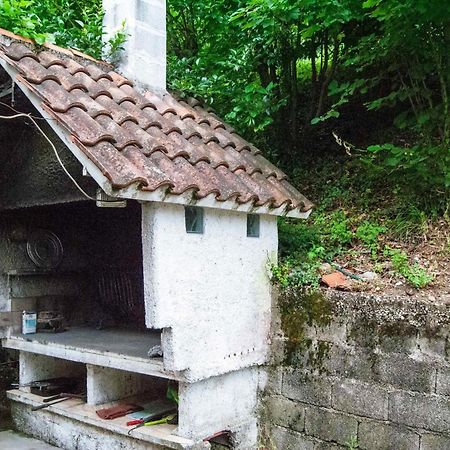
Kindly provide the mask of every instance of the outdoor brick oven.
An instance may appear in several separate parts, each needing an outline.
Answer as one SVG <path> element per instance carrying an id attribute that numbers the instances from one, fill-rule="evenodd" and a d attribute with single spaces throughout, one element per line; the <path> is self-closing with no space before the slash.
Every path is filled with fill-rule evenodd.
<path id="1" fill-rule="evenodd" d="M 277 256 L 277 215 L 306 218 L 312 205 L 286 181 L 285 175 L 211 112 L 206 111 L 193 99 L 180 100 L 165 92 L 165 2 L 135 2 L 105 1 L 107 30 L 112 31 L 122 18 L 120 11 L 127 5 L 130 35 L 126 56 L 119 68 L 126 77 L 112 70 L 111 66 L 75 52 L 50 46 L 40 51 L 23 39 L 3 31 L 0 46 L 0 62 L 4 87 L 0 115 L 14 115 L 9 106 L 29 116 L 1 123 L 2 151 L 14 156 L 4 159 L 8 172 L 0 173 L 0 309 L 5 319 L 3 346 L 20 351 L 20 387 L 8 393 L 18 428 L 68 449 L 125 448 L 209 448 L 204 439 L 226 429 L 233 434 L 236 448 L 255 449 L 257 444 L 256 408 L 260 366 L 266 362 L 271 314 L 271 290 L 266 264 Z M 164 396 L 169 385 L 178 390 L 178 423 L 139 428 L 129 435 L 125 417 L 109 421 L 100 419 L 94 411 L 124 400 L 143 401 Z M 87 399 L 72 399 L 39 411 L 31 411 L 40 401 L 26 385 L 34 380 L 73 375 L 80 376 Z M 65 318 L 66 332 L 22 335 L 20 323 L 22 310 L 56 310 Z M 99 187 L 103 194 L 99 209 L 91 199 Z M 75 180 L 69 180 L 56 156 Z M 141 77 L 138 67 L 148 67 Z M 140 44 L 139 53 L 129 47 Z"/>

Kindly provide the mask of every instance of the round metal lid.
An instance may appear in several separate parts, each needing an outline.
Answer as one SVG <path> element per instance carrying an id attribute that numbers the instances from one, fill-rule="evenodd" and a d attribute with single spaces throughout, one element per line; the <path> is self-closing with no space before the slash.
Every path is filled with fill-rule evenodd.
<path id="1" fill-rule="evenodd" d="M 62 244 L 60 240 L 53 232 L 46 230 L 39 229 L 32 232 L 29 236 L 27 242 L 27 254 L 32 261 L 38 268 L 45 269 L 55 269 L 62 261 L 64 252 Z"/>

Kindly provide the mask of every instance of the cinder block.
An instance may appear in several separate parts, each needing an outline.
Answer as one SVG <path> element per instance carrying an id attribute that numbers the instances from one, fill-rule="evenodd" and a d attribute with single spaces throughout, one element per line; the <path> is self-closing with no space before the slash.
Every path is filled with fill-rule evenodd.
<path id="1" fill-rule="evenodd" d="M 327 441 L 335 442 L 344 445 L 348 442 L 351 437 L 357 435 L 357 431 L 358 423 L 356 419 L 345 414 L 317 407 L 311 407 L 306 407 L 305 424 L 305 430 L 306 434 Z"/>
<path id="2" fill-rule="evenodd" d="M 284 368 L 280 367 L 276 367 L 270 366 L 272 367 L 267 368 L 265 375 L 265 384 L 264 388 L 266 393 L 273 394 L 281 394 L 282 388 L 282 384 Z"/>
<path id="3" fill-rule="evenodd" d="M 322 441 L 321 442 L 317 442 L 314 448 L 314 450 L 347 450 L 348 448 L 348 446 L 342 446 L 335 444 Z"/>
<path id="4" fill-rule="evenodd" d="M 332 375 L 344 373 L 345 363 L 345 348 L 339 345 L 324 341 L 314 341 L 307 349 L 301 348 L 290 355 L 290 363 L 299 369 L 300 367 L 304 378 L 327 375 L 334 376 Z"/>
<path id="5" fill-rule="evenodd" d="M 273 396 L 268 398 L 266 403 L 267 413 L 270 423 L 300 432 L 304 430 L 305 408 L 300 404 L 280 396 Z"/>
<path id="6" fill-rule="evenodd" d="M 357 415 L 383 420 L 387 420 L 388 416 L 388 390 L 382 387 L 372 384 L 359 382 L 354 380 L 340 380 L 334 383 L 332 391 L 332 405 L 334 409 Z"/>
<path id="7" fill-rule="evenodd" d="M 445 362 L 446 354 L 446 350 L 447 340 L 446 336 L 438 335 L 433 336 L 425 335 L 422 332 L 417 340 L 417 344 L 421 352 L 427 357 L 436 360 L 440 361 Z"/>
<path id="8" fill-rule="evenodd" d="M 423 392 L 434 392 L 436 369 L 430 364 L 425 362 L 417 361 L 407 356 L 400 354 L 385 354 L 380 357 L 375 365 L 376 379 L 382 383 L 386 383 L 401 389 Z"/>
<path id="9" fill-rule="evenodd" d="M 416 393 L 409 393 L 401 391 L 397 391 L 389 394 L 389 420 L 399 424 L 426 429 L 432 431 L 446 433 L 450 433 L 450 402 L 447 398 L 435 395 L 428 395 Z"/>
<path id="10" fill-rule="evenodd" d="M 345 344 L 347 336 L 347 326 L 345 322 L 337 320 L 335 320 L 328 325 L 320 327 L 319 326 L 315 327 L 316 334 L 316 338 L 319 340 L 341 344 Z"/>
<path id="11" fill-rule="evenodd" d="M 381 327 L 379 330 L 379 347 L 383 352 L 390 353 L 403 353 L 408 355 L 417 349 L 417 328 L 403 324 L 395 333 L 393 327 Z"/>
<path id="12" fill-rule="evenodd" d="M 272 432 L 272 446 L 277 450 L 314 450 L 315 441 L 302 434 L 279 427 L 273 427 Z"/>
<path id="13" fill-rule="evenodd" d="M 322 363 L 323 373 L 324 373 L 330 376 L 336 376 L 345 373 L 346 363 L 346 355 L 348 350 L 346 347 L 335 344 L 330 344 L 330 345 L 325 358 L 324 358 Z"/>
<path id="14" fill-rule="evenodd" d="M 420 440 L 419 434 L 417 434 L 405 428 L 378 422 L 370 421 L 365 421 L 359 424 L 358 441 L 360 448 L 366 450 L 384 450 L 388 449 L 397 450 L 419 450 Z"/>
<path id="15" fill-rule="evenodd" d="M 435 434 L 423 434 L 421 440 L 421 450 L 446 450 L 450 449 L 450 436 L 446 436 Z"/>
<path id="16" fill-rule="evenodd" d="M 441 368 L 437 370 L 436 389 L 436 393 L 440 395 L 446 396 L 450 396 L 450 369 L 446 368 Z"/>
<path id="17" fill-rule="evenodd" d="M 345 369 L 343 373 L 346 377 L 369 382 L 375 380 L 376 376 L 374 369 L 377 363 L 379 356 L 378 354 L 368 350 L 351 349 L 350 351 L 347 351 L 345 359 Z"/>
<path id="18" fill-rule="evenodd" d="M 365 318 L 357 317 L 352 321 L 347 324 L 347 342 L 352 345 L 362 348 L 366 351 L 370 351 L 376 348 L 378 344 L 379 340 L 378 324 L 375 321 L 367 320 Z"/>
<path id="19" fill-rule="evenodd" d="M 331 382 L 325 378 L 314 378 L 306 381 L 302 378 L 302 374 L 297 371 L 284 372 L 282 390 L 283 395 L 291 399 L 315 405 L 324 406 L 331 406 Z"/>

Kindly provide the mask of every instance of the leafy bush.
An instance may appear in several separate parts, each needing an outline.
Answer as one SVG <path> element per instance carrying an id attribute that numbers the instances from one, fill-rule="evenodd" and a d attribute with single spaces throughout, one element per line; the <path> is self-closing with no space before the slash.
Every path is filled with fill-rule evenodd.
<path id="1" fill-rule="evenodd" d="M 0 0 L 0 27 L 7 29 L 19 35 L 33 39 L 38 45 L 42 45 L 46 41 L 60 46 L 78 49 L 96 58 L 107 57 L 112 57 L 114 52 L 120 51 L 126 36 L 123 28 L 106 44 L 102 41 L 103 33 L 103 28 L 102 24 L 104 13 L 101 0 L 82 0 L 77 1 L 67 0 Z"/>

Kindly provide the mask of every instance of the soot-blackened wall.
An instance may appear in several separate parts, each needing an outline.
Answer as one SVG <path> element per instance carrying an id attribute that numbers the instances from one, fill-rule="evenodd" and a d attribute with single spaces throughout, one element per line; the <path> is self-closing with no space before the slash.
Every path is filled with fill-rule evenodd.
<path id="1" fill-rule="evenodd" d="M 7 312 L 11 307 L 11 299 L 38 298 L 45 307 L 58 306 L 72 324 L 81 323 L 94 326 L 101 324 L 105 326 L 129 325 L 135 328 L 144 328 L 141 229 L 141 209 L 139 204 L 130 201 L 125 209 L 107 209 L 97 208 L 94 203 L 80 202 L 70 204 L 31 208 L 3 212 L 0 219 L 0 309 Z M 27 255 L 27 237 L 34 231 L 40 229 L 49 230 L 58 236 L 64 248 L 64 256 L 61 264 L 51 272 L 33 275 L 28 272 L 37 269 Z"/>

